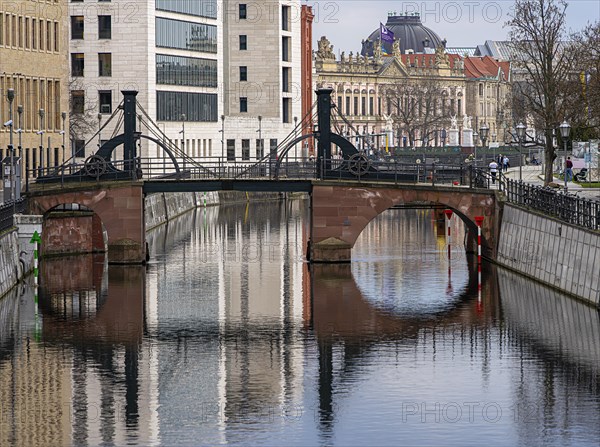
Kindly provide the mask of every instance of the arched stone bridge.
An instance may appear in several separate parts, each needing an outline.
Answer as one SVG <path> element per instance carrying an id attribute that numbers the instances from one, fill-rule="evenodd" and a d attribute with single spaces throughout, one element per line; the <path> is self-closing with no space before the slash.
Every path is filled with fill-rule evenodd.
<path id="1" fill-rule="evenodd" d="M 448 187 L 437 187 L 416 185 L 360 184 L 353 182 L 323 182 L 314 182 L 312 191 L 311 224 L 312 231 L 311 238 L 312 243 L 310 255 L 313 262 L 342 262 L 351 260 L 351 250 L 359 235 L 371 220 L 386 210 L 398 205 L 437 205 L 450 209 L 463 220 L 468 230 L 470 250 L 476 251 L 477 226 L 475 222 L 475 216 L 485 216 L 482 227 L 482 248 L 485 256 L 494 257 L 497 234 L 496 223 L 498 219 L 495 196 L 493 191 Z"/>
<path id="2" fill-rule="evenodd" d="M 311 204 L 311 234 L 308 256 L 312 262 L 347 262 L 351 260 L 351 250 L 359 235 L 371 220 L 389 208 L 405 205 L 413 205 L 449 208 L 463 220 L 468 230 L 468 250 L 476 251 L 477 227 L 475 223 L 475 216 L 485 216 L 482 228 L 483 255 L 494 259 L 500 218 L 494 190 L 444 186 L 431 186 L 408 184 L 395 185 L 375 182 L 306 180 L 302 181 L 279 181 L 265 180 L 220 182 L 196 180 L 179 180 L 176 192 L 231 190 L 248 191 L 303 191 L 310 194 Z M 134 181 L 130 182 L 108 182 L 73 184 L 29 191 L 30 212 L 47 216 L 55 208 L 64 204 L 81 204 L 96 214 L 104 225 L 108 238 L 108 258 L 110 263 L 143 263 L 146 259 L 144 208 L 145 193 L 158 192 L 157 182 L 149 181 Z M 46 236 L 60 233 L 59 229 L 48 231 L 42 231 Z M 75 235 L 81 235 L 81 229 L 68 228 Z M 89 233 L 97 234 L 99 229 L 95 229 Z M 44 219 L 44 225 L 48 225 L 48 219 Z M 168 189 L 173 191 L 173 182 Z"/>

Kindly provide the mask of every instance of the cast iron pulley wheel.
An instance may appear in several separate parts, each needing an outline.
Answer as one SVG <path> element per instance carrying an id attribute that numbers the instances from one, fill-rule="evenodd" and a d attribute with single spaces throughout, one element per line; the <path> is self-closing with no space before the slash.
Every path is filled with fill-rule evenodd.
<path id="1" fill-rule="evenodd" d="M 104 174 L 107 168 L 107 164 L 105 160 L 101 157 L 97 155 L 92 155 L 86 159 L 84 167 L 86 174 L 92 177 L 97 178 Z"/>
<path id="2" fill-rule="evenodd" d="M 348 168 L 349 172 L 356 176 L 361 176 L 367 174 L 369 170 L 370 166 L 370 162 L 366 156 L 359 153 L 355 153 L 349 157 L 348 162 Z"/>

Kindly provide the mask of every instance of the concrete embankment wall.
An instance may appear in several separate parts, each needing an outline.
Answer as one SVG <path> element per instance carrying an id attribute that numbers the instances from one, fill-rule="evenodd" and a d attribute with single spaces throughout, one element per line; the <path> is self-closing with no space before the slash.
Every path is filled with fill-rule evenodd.
<path id="1" fill-rule="evenodd" d="M 20 279 L 23 274 L 23 270 L 19 262 L 19 240 L 17 230 L 13 229 L 0 234 L 0 297 L 4 296 Z"/>
<path id="2" fill-rule="evenodd" d="M 555 219 L 510 205 L 505 203 L 503 213 L 499 240 L 497 262 L 501 265 L 576 297 L 600 308 L 600 233 L 580 228 Z"/>

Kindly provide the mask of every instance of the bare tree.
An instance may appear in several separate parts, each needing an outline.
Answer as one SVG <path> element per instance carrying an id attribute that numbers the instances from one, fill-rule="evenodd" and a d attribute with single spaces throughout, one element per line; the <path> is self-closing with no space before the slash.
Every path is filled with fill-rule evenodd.
<path id="1" fill-rule="evenodd" d="M 555 157 L 555 150 L 553 146 L 553 132 L 564 117 L 567 106 L 569 77 L 572 75 L 572 65 L 574 55 L 566 41 L 565 24 L 565 12 L 568 4 L 563 0 L 516 0 L 513 14 L 507 24 L 511 28 L 509 35 L 515 55 L 514 65 L 523 72 L 523 77 L 512 87 L 516 95 L 520 96 L 528 114 L 532 115 L 534 122 L 539 123 L 545 136 L 545 164 L 544 179 L 546 185 L 554 178 L 552 163 Z"/>
<path id="2" fill-rule="evenodd" d="M 452 111 L 447 101 L 447 89 L 443 87 L 433 78 L 411 81 L 400 79 L 386 89 L 385 97 L 395 125 L 398 130 L 406 133 L 411 147 L 418 139 L 425 143 L 434 139 L 436 132 L 449 124 Z"/>
<path id="3" fill-rule="evenodd" d="M 573 116 L 577 119 L 584 131 L 582 137 L 593 138 L 597 138 L 600 134 L 600 22 L 589 25 L 583 30 L 573 35 L 577 57 L 577 66 L 579 70 L 576 81 L 576 99 L 577 103 L 573 110 Z"/>
<path id="4" fill-rule="evenodd" d="M 97 110 L 97 102 L 87 97 L 85 88 L 78 78 L 70 78 L 69 83 L 69 137 L 72 145 L 75 145 L 77 141 L 84 141 L 92 135 L 98 130 Z"/>

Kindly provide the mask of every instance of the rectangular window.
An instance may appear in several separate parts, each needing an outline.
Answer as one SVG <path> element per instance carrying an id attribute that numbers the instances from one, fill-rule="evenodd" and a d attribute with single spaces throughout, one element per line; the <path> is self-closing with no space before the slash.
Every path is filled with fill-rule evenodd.
<path id="1" fill-rule="evenodd" d="M 205 93 L 177 92 L 157 91 L 157 121 L 180 121 L 181 114 L 185 114 L 187 122 L 217 122 L 218 114 L 217 95 Z"/>
<path id="2" fill-rule="evenodd" d="M 282 39 L 282 60 L 285 61 L 290 61 L 290 52 L 291 54 L 290 48 L 291 38 L 287 36 L 283 36 Z"/>
<path id="3" fill-rule="evenodd" d="M 247 77 L 247 66 L 240 66 L 239 69 L 239 73 L 240 81 L 242 81 L 243 82 L 248 80 Z"/>
<path id="4" fill-rule="evenodd" d="M 256 142 L 256 157 L 258 161 L 264 157 L 264 139 L 257 139 Z"/>
<path id="5" fill-rule="evenodd" d="M 357 116 L 359 115 L 359 106 L 358 97 L 354 97 L 354 115 Z"/>
<path id="6" fill-rule="evenodd" d="M 242 139 L 242 160 L 250 160 L 250 140 L 248 139 Z"/>
<path id="7" fill-rule="evenodd" d="M 84 39 L 84 16 L 71 16 L 71 39 L 75 40 L 76 39 Z M 34 21 L 34 34 L 35 32 L 35 19 Z"/>
<path id="8" fill-rule="evenodd" d="M 244 113 L 248 112 L 248 101 L 247 97 L 240 97 L 240 113 Z"/>
<path id="9" fill-rule="evenodd" d="M 345 110 L 346 108 L 345 115 L 347 116 L 351 115 L 351 98 L 348 96 L 346 96 L 346 105 Z"/>
<path id="10" fill-rule="evenodd" d="M 337 106 L 339 113 L 343 113 L 342 110 L 342 96 L 337 96 Z"/>
<path id="11" fill-rule="evenodd" d="M 211 18 L 216 19 L 217 17 L 217 0 L 156 0 L 156 9 L 159 10 L 167 11 L 185 14 L 194 16 Z"/>
<path id="12" fill-rule="evenodd" d="M 201 24 L 157 17 L 156 20 L 156 47 L 180 49 L 199 52 L 217 53 L 217 27 L 214 25 Z M 182 1 L 183 4 L 191 3 L 195 3 L 195 1 Z"/>
<path id="13" fill-rule="evenodd" d="M 242 20 L 248 19 L 247 18 L 247 5 L 245 4 L 239 4 L 239 19 Z"/>
<path id="14" fill-rule="evenodd" d="M 290 86 L 291 72 L 291 68 L 287 67 L 283 67 L 282 70 L 282 91 L 285 92 L 290 92 L 291 90 Z"/>
<path id="15" fill-rule="evenodd" d="M 47 20 L 46 25 L 46 50 L 51 52 L 53 48 L 52 44 L 53 26 L 53 22 Z"/>
<path id="16" fill-rule="evenodd" d="M 84 114 L 85 99 L 84 90 L 72 90 L 71 93 L 71 112 L 74 114 Z"/>
<path id="17" fill-rule="evenodd" d="M 276 160 L 277 156 L 277 152 L 278 140 L 276 139 L 270 139 L 270 157 L 272 160 Z"/>
<path id="18" fill-rule="evenodd" d="M 361 113 L 364 117 L 366 114 L 366 99 L 363 95 L 363 97 L 361 97 Z"/>
<path id="19" fill-rule="evenodd" d="M 71 77 L 79 77 L 84 76 L 84 69 L 85 61 L 83 53 L 71 53 Z"/>
<path id="20" fill-rule="evenodd" d="M 108 114 L 112 113 L 112 91 L 98 91 L 99 99 L 99 112 L 102 114 Z"/>
<path id="21" fill-rule="evenodd" d="M 236 156 L 235 153 L 235 140 L 233 139 L 228 139 L 227 142 L 227 161 L 235 161 Z"/>
<path id="22" fill-rule="evenodd" d="M 22 17 L 18 17 L 18 45 L 19 47 L 23 47 L 23 28 Z"/>
<path id="23" fill-rule="evenodd" d="M 462 107 L 461 100 L 459 97 L 458 102 L 458 115 L 462 115 Z"/>
<path id="24" fill-rule="evenodd" d="M 217 87 L 217 60 L 158 54 L 156 56 L 156 74 L 157 84 L 189 86 L 206 87 Z"/>
<path id="25" fill-rule="evenodd" d="M 3 45 L 4 43 L 4 14 L 0 13 L 0 45 Z"/>
<path id="26" fill-rule="evenodd" d="M 85 156 L 85 140 L 81 140 L 77 139 L 74 142 L 74 149 L 75 157 L 82 158 L 86 157 Z"/>
<path id="27" fill-rule="evenodd" d="M 30 20 L 29 18 L 25 18 L 24 23 L 24 32 L 25 48 L 30 48 Z M 1 43 L 2 38 L 1 25 L 0 26 L 0 45 L 2 42 Z M 1 21 L 1 14 L 0 16 L 0 23 Z"/>
<path id="28" fill-rule="evenodd" d="M 382 114 L 382 101 L 381 97 L 378 97 L 378 106 L 377 110 L 379 116 L 380 115 Z"/>
<path id="29" fill-rule="evenodd" d="M 59 41 L 60 41 L 59 34 L 59 24 L 58 22 L 54 22 L 54 50 L 55 52 L 59 52 L 60 48 Z"/>
<path id="30" fill-rule="evenodd" d="M 31 41 L 32 49 L 37 49 L 37 21 L 36 19 L 32 19 L 32 28 Z"/>
<path id="31" fill-rule="evenodd" d="M 45 21 L 41 20 L 39 20 L 39 30 L 38 39 L 39 37 L 38 44 L 39 48 L 42 52 L 45 48 L 44 39 L 45 32 L 44 34 L 44 29 Z"/>
<path id="32" fill-rule="evenodd" d="M 111 16 L 107 15 L 98 15 L 98 39 L 111 39 L 112 27 Z"/>
<path id="33" fill-rule="evenodd" d="M 283 123 L 290 123 L 291 121 L 291 98 L 283 98 L 283 105 L 282 103 L 283 111 Z"/>
<path id="34" fill-rule="evenodd" d="M 374 99 L 375 98 L 371 97 L 369 99 L 369 115 L 372 116 L 374 115 Z"/>
<path id="35" fill-rule="evenodd" d="M 286 31 L 290 31 L 291 29 L 291 25 L 290 21 L 291 15 L 291 7 L 289 6 L 282 6 L 282 30 Z"/>
<path id="36" fill-rule="evenodd" d="M 240 35 L 239 38 L 239 50 L 247 50 L 247 36 L 245 35 Z"/>
<path id="37" fill-rule="evenodd" d="M 112 77 L 112 53 L 98 53 L 99 71 L 99 77 Z"/>

